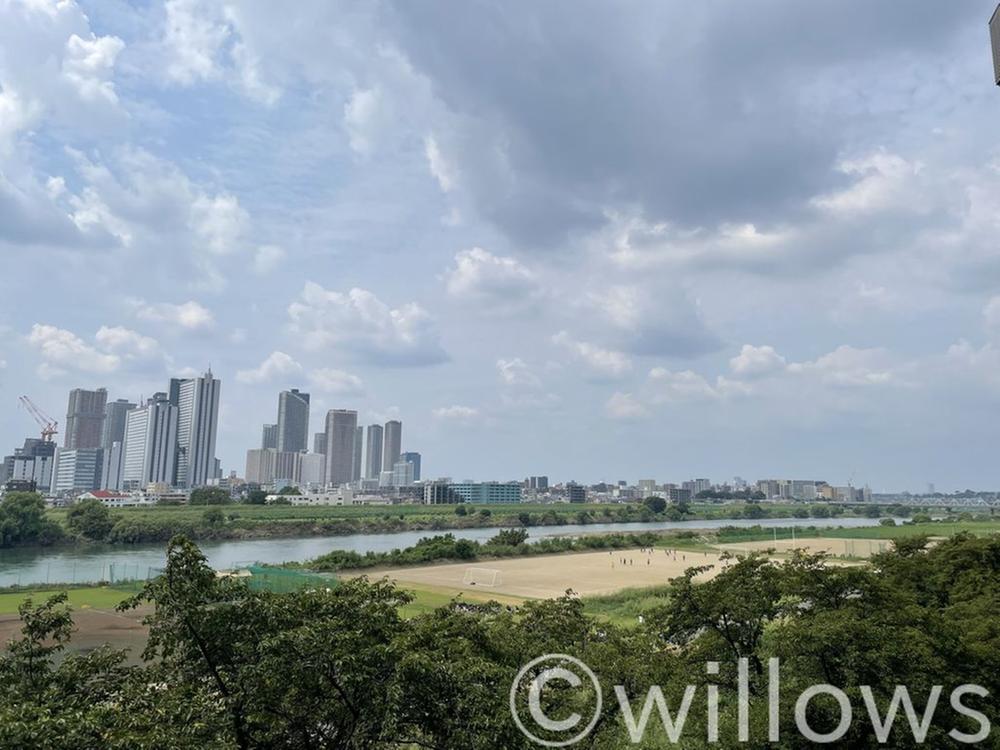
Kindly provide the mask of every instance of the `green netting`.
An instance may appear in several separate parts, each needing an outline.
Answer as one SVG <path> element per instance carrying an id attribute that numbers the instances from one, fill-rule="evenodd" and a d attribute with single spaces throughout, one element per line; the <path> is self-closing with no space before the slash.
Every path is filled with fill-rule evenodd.
<path id="1" fill-rule="evenodd" d="M 334 588 L 337 584 L 337 579 L 332 575 L 323 575 L 308 571 L 272 567 L 260 565 L 250 565 L 243 568 L 249 575 L 246 580 L 249 587 L 253 590 L 264 590 L 276 593 L 285 593 L 307 589 Z"/>

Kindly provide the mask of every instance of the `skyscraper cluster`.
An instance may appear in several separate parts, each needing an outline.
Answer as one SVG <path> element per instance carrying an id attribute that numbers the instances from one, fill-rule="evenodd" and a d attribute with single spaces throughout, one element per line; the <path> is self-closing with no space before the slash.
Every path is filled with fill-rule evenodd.
<path id="1" fill-rule="evenodd" d="M 323 431 L 313 434 L 310 452 L 309 445 L 309 394 L 292 389 L 279 394 L 276 424 L 263 424 L 261 446 L 247 451 L 246 480 L 254 484 L 273 486 L 285 484 L 338 487 L 344 485 L 379 487 L 407 486 L 420 479 L 420 455 L 414 452 L 402 454 L 402 423 L 393 419 L 384 424 L 358 425 L 358 411 L 347 409 L 330 409 L 323 421 Z"/>
<path id="2" fill-rule="evenodd" d="M 6 458 L 0 470 L 0 483 L 16 480 L 30 483 L 37 490 L 54 494 L 97 489 L 144 489 L 153 483 L 185 489 L 203 486 L 220 473 L 216 449 L 221 382 L 210 371 L 199 377 L 170 379 L 167 392 L 157 392 L 140 405 L 124 399 L 108 402 L 106 389 L 73 389 L 69 395 L 62 447 L 49 440 L 29 438 L 22 447 Z"/>

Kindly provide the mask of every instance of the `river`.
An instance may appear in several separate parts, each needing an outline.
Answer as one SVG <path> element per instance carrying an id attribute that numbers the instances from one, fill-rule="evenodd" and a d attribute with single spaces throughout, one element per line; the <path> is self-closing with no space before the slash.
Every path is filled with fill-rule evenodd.
<path id="1" fill-rule="evenodd" d="M 32 585 L 42 583 L 74 583 L 143 578 L 153 574 L 165 564 L 165 544 L 145 544 L 124 546 L 87 546 L 52 549 L 39 547 L 0 550 L 0 587 Z M 252 562 L 275 563 L 309 560 L 336 549 L 359 552 L 381 552 L 413 546 L 420 538 L 448 533 L 471 540 L 484 541 L 497 534 L 498 528 L 476 528 L 448 531 L 411 531 L 392 533 L 296 538 L 275 538 L 248 540 L 204 541 L 198 544 L 210 563 L 215 569 L 228 569 Z M 714 529 L 731 526 L 854 528 L 873 525 L 878 522 L 867 518 L 808 519 L 751 519 L 668 522 L 597 523 L 593 524 L 529 527 L 530 541 L 550 537 L 619 532 L 695 529 Z"/>

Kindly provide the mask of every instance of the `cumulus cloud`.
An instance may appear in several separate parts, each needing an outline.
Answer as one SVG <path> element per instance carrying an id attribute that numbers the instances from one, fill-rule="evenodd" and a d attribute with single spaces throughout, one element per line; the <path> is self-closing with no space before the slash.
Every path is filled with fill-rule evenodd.
<path id="1" fill-rule="evenodd" d="M 319 368 L 309 373 L 309 378 L 314 388 L 324 392 L 339 395 L 361 395 L 364 391 L 364 385 L 360 377 L 342 370 L 331 368 Z"/>
<path id="2" fill-rule="evenodd" d="M 118 353 L 128 357 L 143 358 L 149 358 L 159 354 L 160 350 L 158 342 L 152 338 L 121 326 L 102 326 L 95 335 L 95 340 L 99 347 L 105 351 Z"/>
<path id="3" fill-rule="evenodd" d="M 730 368 L 737 375 L 741 376 L 754 377 L 768 374 L 782 370 L 786 364 L 785 358 L 777 353 L 773 347 L 768 345 L 758 346 L 746 344 L 742 348 L 740 354 L 730 359 Z"/>
<path id="4" fill-rule="evenodd" d="M 885 386 L 893 380 L 893 369 L 888 352 L 880 348 L 859 349 L 848 345 L 842 345 L 813 361 L 792 363 L 787 367 L 790 373 L 815 374 L 823 384 L 841 387 Z"/>
<path id="5" fill-rule="evenodd" d="M 144 320 L 176 326 L 188 330 L 197 330 L 211 327 L 214 321 L 214 317 L 210 311 L 199 303 L 193 300 L 180 304 L 162 303 L 148 303 L 142 300 L 131 300 L 131 304 L 137 317 Z"/>
<path id="6" fill-rule="evenodd" d="M 273 351 L 257 368 L 239 370 L 236 376 L 238 381 L 245 384 L 255 384 L 268 383 L 300 374 L 303 369 L 301 365 L 289 355 L 280 351 Z"/>
<path id="7" fill-rule="evenodd" d="M 474 421 L 478 418 L 480 413 L 478 409 L 472 407 L 460 405 L 454 405 L 450 406 L 435 408 L 432 413 L 436 419 L 455 422 L 469 422 Z"/>
<path id="8" fill-rule="evenodd" d="M 632 363 L 629 357 L 620 352 L 603 348 L 588 342 L 575 340 L 567 331 L 561 331 L 552 337 L 552 343 L 564 348 L 579 361 L 585 364 L 592 373 L 605 377 L 616 378 L 624 375 L 632 369 Z"/>
<path id="9" fill-rule="evenodd" d="M 512 359 L 498 359 L 496 365 L 500 378 L 504 385 L 512 387 L 522 387 L 535 388 L 541 385 L 540 379 L 521 358 L 516 357 Z"/>
<path id="10" fill-rule="evenodd" d="M 404 366 L 428 365 L 444 362 L 448 358 L 441 346 L 435 322 L 426 310 L 412 302 L 397 308 L 391 308 L 368 290 L 354 288 L 345 293 L 327 290 L 314 282 L 307 282 L 299 298 L 288 306 L 291 332 L 299 337 L 308 349 L 317 350 L 332 346 L 341 348 L 373 364 Z"/>
<path id="11" fill-rule="evenodd" d="M 648 408 L 631 393 L 615 392 L 608 400 L 605 406 L 605 412 L 612 418 L 625 420 L 642 418 L 648 416 L 649 412 Z"/>
<path id="12" fill-rule="evenodd" d="M 270 245 L 263 245 L 258 248 L 255 254 L 253 264 L 253 269 L 256 274 L 263 276 L 271 273 L 280 267 L 281 262 L 285 259 L 286 253 L 281 247 Z"/>
<path id="13" fill-rule="evenodd" d="M 473 306 L 478 310 L 497 313 L 514 312 L 525 308 L 538 298 L 542 289 L 535 273 L 514 258 L 495 255 L 479 247 L 458 252 L 454 259 L 454 266 L 446 271 L 445 278 L 447 291 L 453 298 Z"/>
<path id="14" fill-rule="evenodd" d="M 28 344 L 38 351 L 43 360 L 43 365 L 49 374 L 55 374 L 61 370 L 72 370 L 95 373 L 112 373 L 121 366 L 120 356 L 99 351 L 71 332 L 51 325 L 35 323 L 26 339 Z"/>

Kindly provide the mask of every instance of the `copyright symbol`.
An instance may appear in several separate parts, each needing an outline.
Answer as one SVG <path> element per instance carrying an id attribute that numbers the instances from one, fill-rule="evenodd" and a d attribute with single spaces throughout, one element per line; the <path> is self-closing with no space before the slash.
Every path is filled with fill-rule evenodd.
<path id="1" fill-rule="evenodd" d="M 591 669 L 581 660 L 565 654 L 547 654 L 531 661 L 520 670 L 512 683 L 509 698 L 511 714 L 517 726 L 524 735 L 536 744 L 547 747 L 564 747 L 577 743 L 592 731 L 599 717 L 603 701 L 600 683 Z M 592 714 L 590 720 L 580 729 L 584 722 L 583 716 Z"/>

